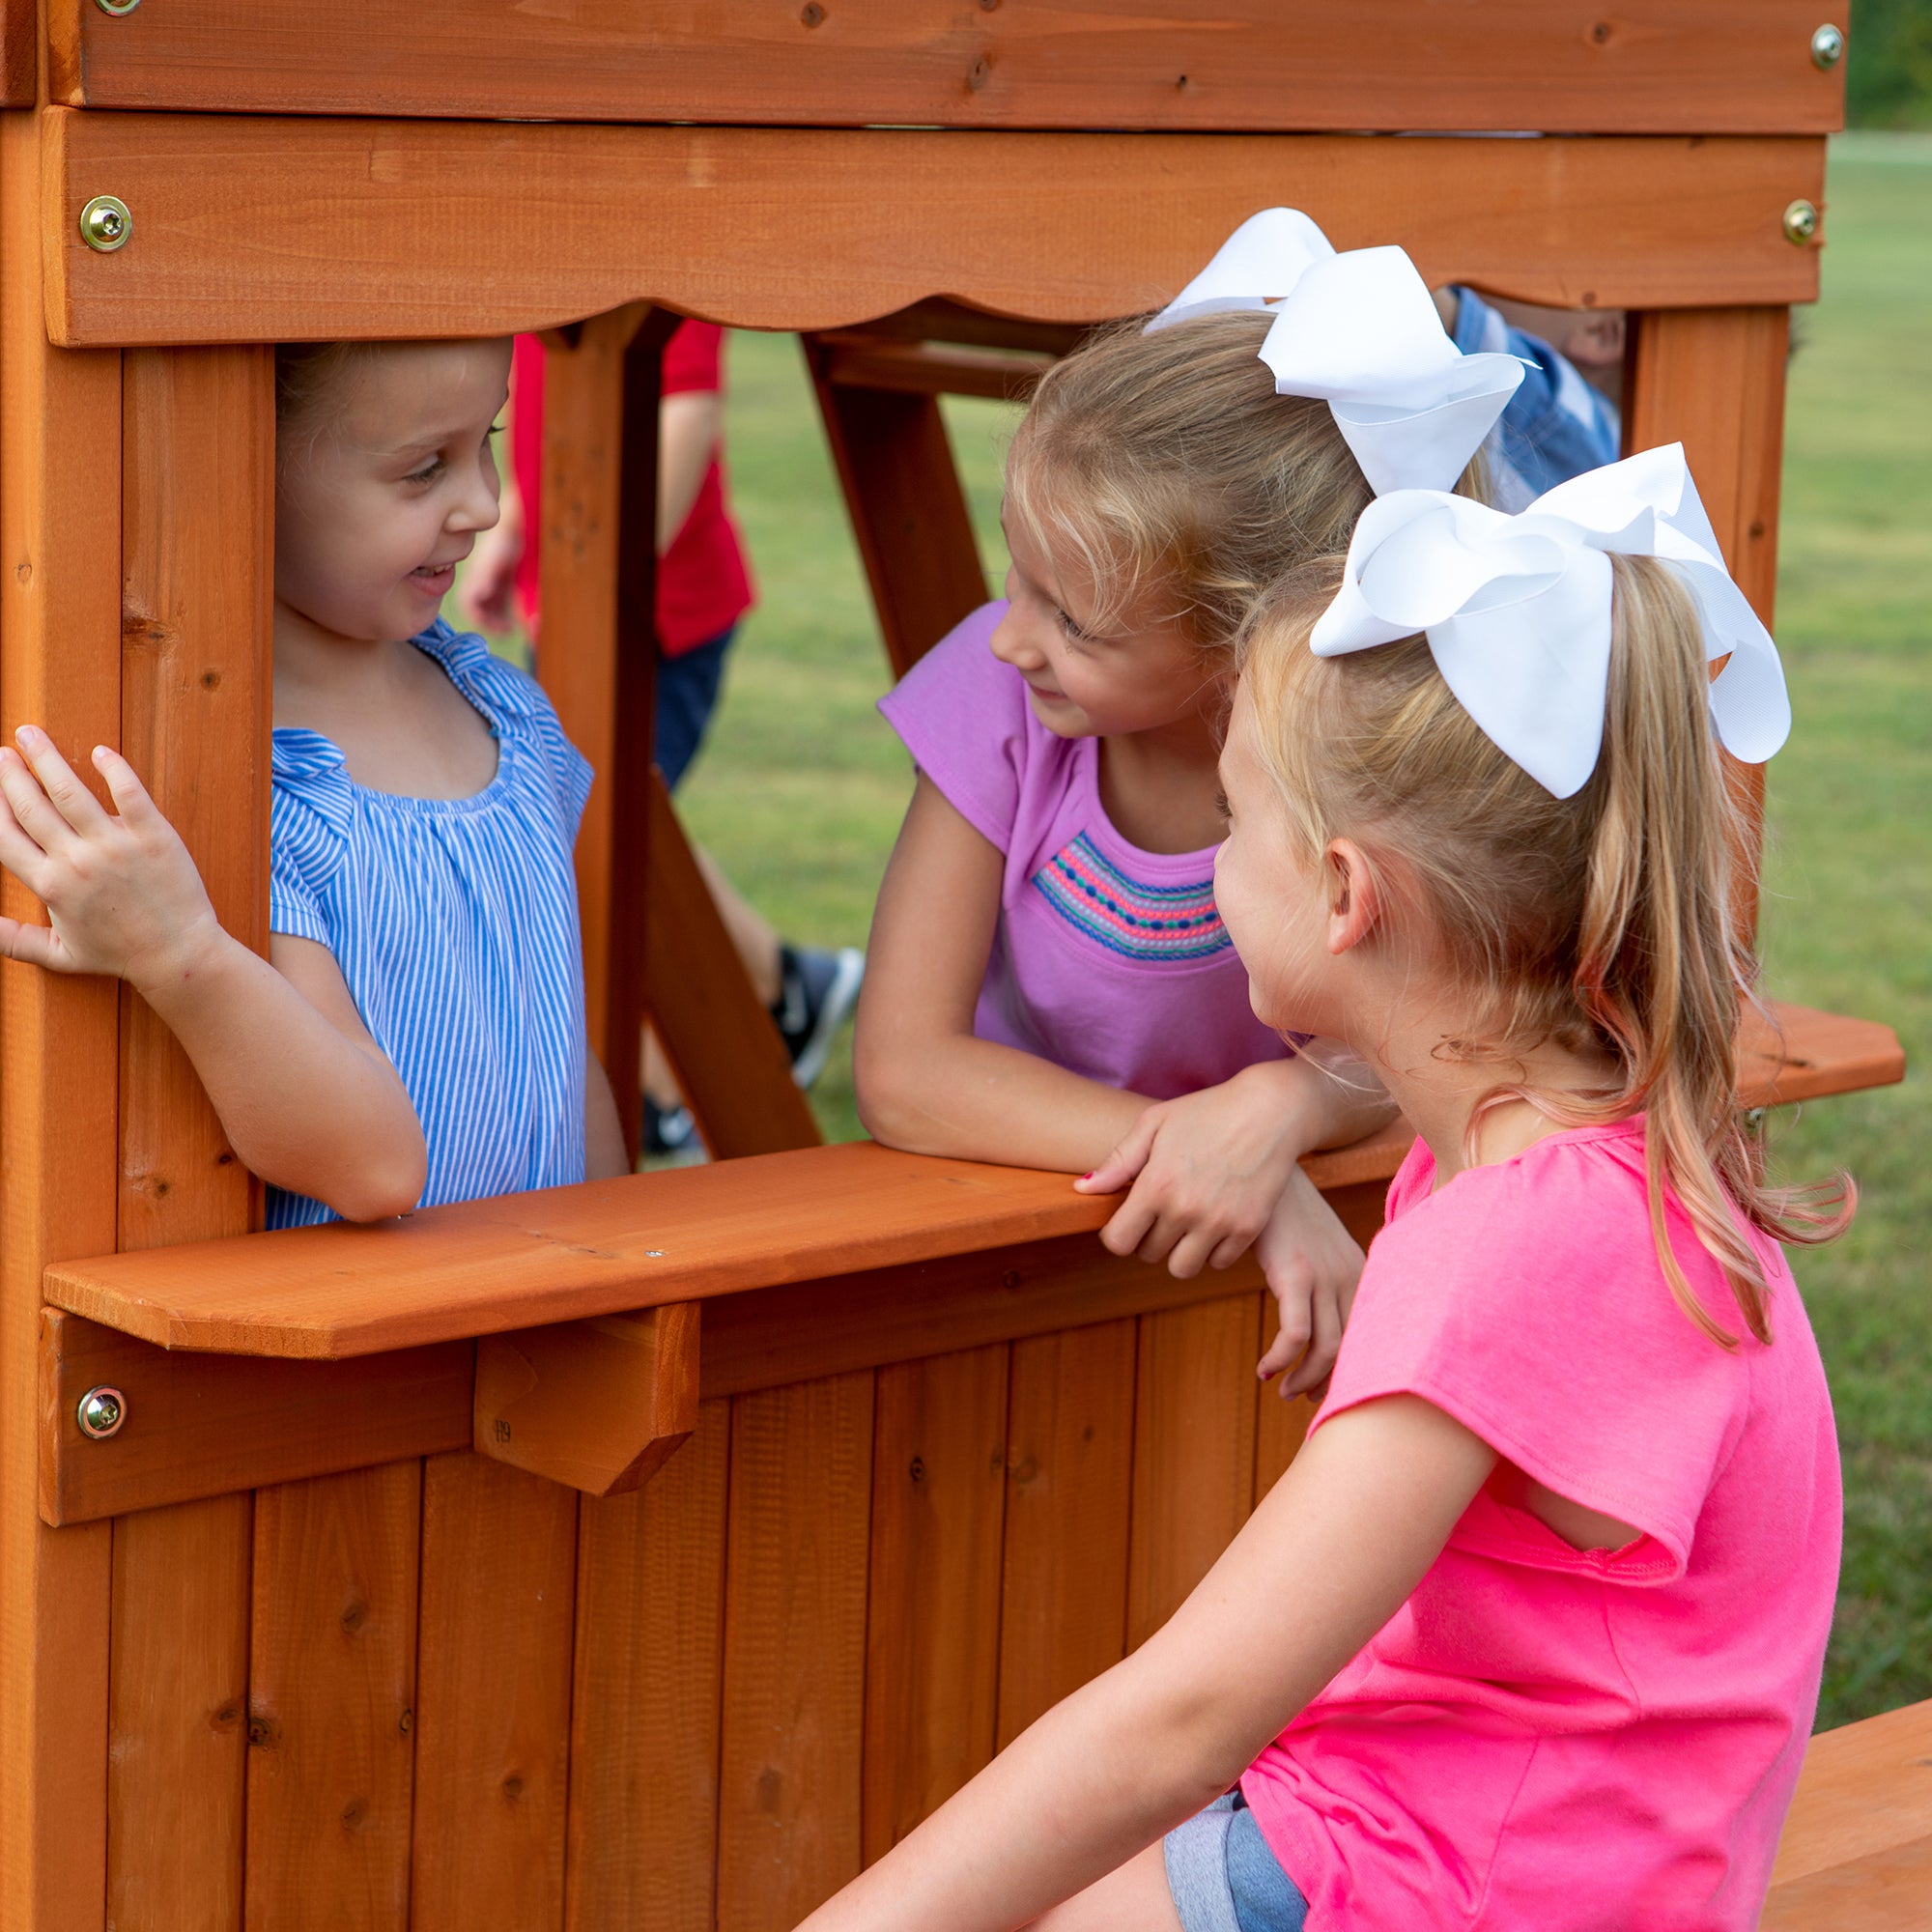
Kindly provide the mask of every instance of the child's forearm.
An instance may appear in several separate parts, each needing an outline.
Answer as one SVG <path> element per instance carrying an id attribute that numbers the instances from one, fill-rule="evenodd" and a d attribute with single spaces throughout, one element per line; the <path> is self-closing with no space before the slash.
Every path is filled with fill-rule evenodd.
<path id="1" fill-rule="evenodd" d="M 862 1044 L 856 1068 L 859 1111 L 869 1133 L 887 1145 L 917 1152 L 1076 1173 L 1087 1173 L 1102 1161 L 1150 1104 L 1147 1098 L 1090 1080 L 1031 1054 L 965 1034 L 917 1043 Z"/>
<path id="2" fill-rule="evenodd" d="M 1396 1107 L 1381 1081 L 1365 1061 L 1338 1042 L 1318 1039 L 1307 1042 L 1292 1060 L 1276 1063 L 1288 1104 L 1299 1117 L 1295 1135 L 1303 1152 L 1350 1146 L 1384 1125 L 1395 1116 Z"/>
<path id="3" fill-rule="evenodd" d="M 426 1155 L 421 1129 L 398 1075 L 382 1056 L 345 1037 L 276 968 L 217 929 L 189 955 L 136 982 L 136 988 L 181 1041 L 202 1081 L 239 1158 L 264 1180 L 318 1199 L 349 1220 L 384 1219 L 412 1208 L 425 1185 Z"/>

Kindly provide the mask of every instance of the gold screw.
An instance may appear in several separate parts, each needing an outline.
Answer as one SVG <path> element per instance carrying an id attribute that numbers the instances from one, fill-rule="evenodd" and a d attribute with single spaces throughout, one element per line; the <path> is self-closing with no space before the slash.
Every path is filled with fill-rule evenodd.
<path id="1" fill-rule="evenodd" d="M 1815 29 L 1810 41 L 1810 54 L 1813 64 L 1822 71 L 1828 71 L 1836 65 L 1844 53 L 1846 44 L 1845 35 L 1835 24 L 1826 23 Z"/>
<path id="2" fill-rule="evenodd" d="M 104 14 L 117 17 L 130 14 L 140 4 L 140 0 L 96 0 L 97 5 Z"/>
<path id="3" fill-rule="evenodd" d="M 100 1385 L 87 1391 L 77 1404 L 76 1422 L 82 1434 L 93 1440 L 104 1439 L 118 1433 L 126 1418 L 127 1403 L 121 1391 L 110 1386 Z"/>
<path id="4" fill-rule="evenodd" d="M 1820 224 L 1819 213 L 1813 202 L 1801 198 L 1791 202 L 1783 213 L 1782 229 L 1787 240 L 1796 245 L 1804 246 L 1811 243 L 1817 236 Z"/>
<path id="5" fill-rule="evenodd" d="M 99 195 L 90 200 L 81 211 L 79 226 L 82 238 L 90 247 L 101 252 L 111 252 L 123 247 L 131 235 L 131 214 L 125 203 L 112 195 Z"/>

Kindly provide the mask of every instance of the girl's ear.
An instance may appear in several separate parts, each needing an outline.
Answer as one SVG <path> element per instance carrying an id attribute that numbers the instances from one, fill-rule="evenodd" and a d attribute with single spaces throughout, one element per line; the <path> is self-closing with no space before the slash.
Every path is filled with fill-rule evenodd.
<path id="1" fill-rule="evenodd" d="M 1341 837 L 1330 841 L 1323 855 L 1322 867 L 1327 886 L 1328 905 L 1327 949 L 1336 956 L 1355 949 L 1376 929 L 1380 920 L 1379 891 L 1374 871 L 1353 840 Z"/>

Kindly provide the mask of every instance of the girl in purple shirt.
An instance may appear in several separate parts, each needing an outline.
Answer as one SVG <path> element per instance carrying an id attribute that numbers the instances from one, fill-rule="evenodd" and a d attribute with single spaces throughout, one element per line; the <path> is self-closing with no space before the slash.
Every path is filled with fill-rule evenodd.
<path id="1" fill-rule="evenodd" d="M 1168 311 L 1106 333 L 1046 373 L 1007 462 L 1008 598 L 971 615 L 929 652 L 881 706 L 919 766 L 916 791 L 880 893 L 854 1050 L 860 1112 L 877 1139 L 914 1151 L 1071 1171 L 1089 1192 L 1131 1189 L 1101 1237 L 1186 1278 L 1256 1248 L 1283 1319 L 1261 1371 L 1299 1394 L 1328 1374 L 1361 1255 L 1297 1164 L 1302 1153 L 1356 1140 L 1389 1117 L 1387 1098 L 1359 1064 L 1257 1016 L 1213 895 L 1213 854 L 1225 832 L 1215 766 L 1230 701 L 1231 641 L 1263 586 L 1314 555 L 1342 551 L 1375 489 L 1397 479 L 1455 488 L 1521 375 L 1510 357 L 1463 356 L 1447 340 L 1426 287 L 1398 248 L 1335 254 L 1306 216 L 1277 209 L 1251 219 Z M 1430 386 L 1461 400 L 1426 408 Z"/>

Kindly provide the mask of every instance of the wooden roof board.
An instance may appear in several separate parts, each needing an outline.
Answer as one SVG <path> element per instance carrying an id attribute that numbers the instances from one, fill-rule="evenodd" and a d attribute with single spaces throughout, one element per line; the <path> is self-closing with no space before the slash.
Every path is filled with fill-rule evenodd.
<path id="1" fill-rule="evenodd" d="M 1785 239 L 1782 213 L 1794 198 L 1823 201 L 1822 137 L 1388 138 L 1341 135 L 1135 135 L 562 126 L 98 113 L 53 108 L 43 116 L 47 330 L 64 348 L 495 333 L 556 325 L 641 299 L 741 327 L 818 329 L 867 321 L 932 297 L 1038 322 L 1086 323 L 1153 307 L 1176 293 L 1238 220 L 1274 202 L 1305 208 L 1342 247 L 1400 242 L 1432 281 L 1466 280 L 1499 294 L 1562 305 L 1643 308 L 1804 302 L 1818 292 L 1818 250 Z M 116 194 L 132 213 L 130 239 L 108 254 L 81 241 L 79 211 L 96 195 Z"/>
<path id="2" fill-rule="evenodd" d="M 1559 132 L 1823 133 L 1842 126 L 1842 64 L 1823 70 L 1811 59 L 1811 36 L 1832 11 L 1807 0 L 1473 0 L 1218 1 L 1211 9 L 1158 0 L 601 0 L 594 6 L 492 0 L 333 0 L 322 7 L 263 6 L 259 0 L 167 0 L 114 16 L 88 0 L 48 0 L 50 98 L 75 106 L 202 111 L 820 126 L 928 124 L 958 128 L 1290 131 L 1521 128 Z"/>

